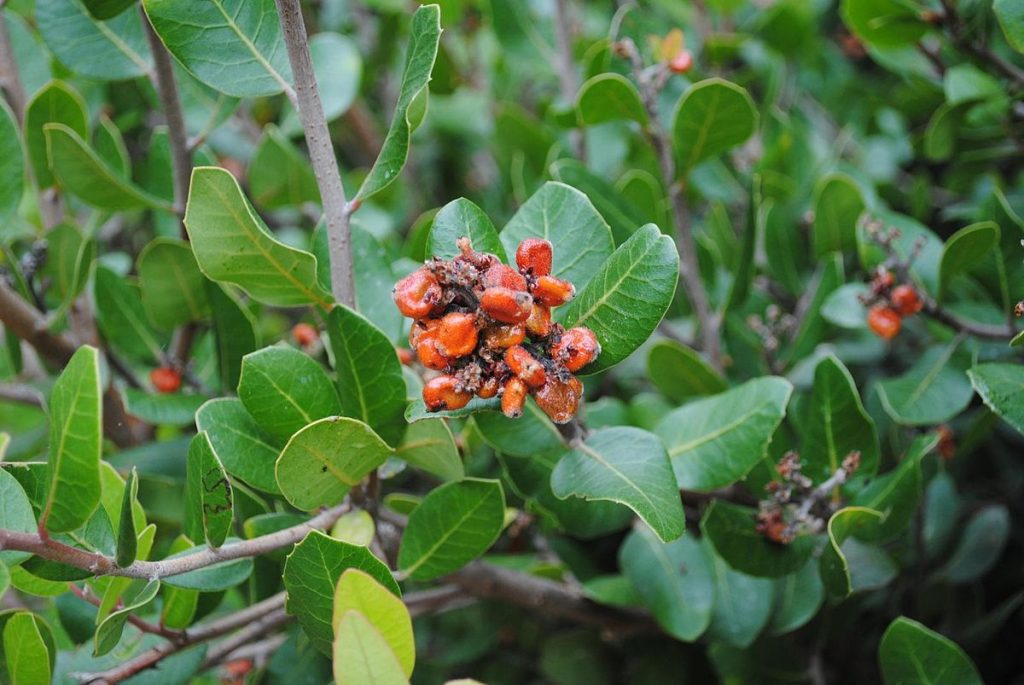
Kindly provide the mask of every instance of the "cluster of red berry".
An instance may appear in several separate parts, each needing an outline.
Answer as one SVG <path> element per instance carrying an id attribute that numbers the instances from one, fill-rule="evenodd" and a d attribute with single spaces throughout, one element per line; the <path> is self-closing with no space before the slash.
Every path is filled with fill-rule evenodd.
<path id="1" fill-rule="evenodd" d="M 594 333 L 585 327 L 567 329 L 552 321 L 551 309 L 569 302 L 576 292 L 572 284 L 551 275 L 552 245 L 546 240 L 531 238 L 521 242 L 516 252 L 518 271 L 500 261 L 496 255 L 474 251 L 468 238 L 458 239 L 459 254 L 450 260 L 433 259 L 399 282 L 393 290 L 394 301 L 404 315 L 414 319 L 408 340 L 422 366 L 442 373 L 428 380 L 423 389 L 423 400 L 428 411 L 462 409 L 475 395 L 484 399 L 501 396 L 502 411 L 511 418 L 520 417 L 526 397 L 531 393 L 543 411 L 556 423 L 567 423 L 576 413 L 583 390 L 582 384 L 573 374 L 597 358 L 601 348 Z"/>
<path id="2" fill-rule="evenodd" d="M 873 333 L 886 340 L 891 340 L 900 332 L 903 318 L 920 312 L 923 307 L 923 302 L 913 286 L 905 283 L 896 285 L 894 274 L 884 267 L 879 267 L 870 284 L 870 293 L 862 297 L 862 302 L 870 307 L 867 317 L 867 322 Z"/>

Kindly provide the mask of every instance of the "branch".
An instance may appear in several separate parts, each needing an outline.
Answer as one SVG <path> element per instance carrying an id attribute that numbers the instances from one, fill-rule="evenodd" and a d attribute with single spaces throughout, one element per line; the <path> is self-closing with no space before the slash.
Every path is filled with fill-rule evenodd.
<path id="1" fill-rule="evenodd" d="M 1003 325 L 992 325 L 979 323 L 964 319 L 944 309 L 934 301 L 925 300 L 922 313 L 931 318 L 950 327 L 959 332 L 968 334 L 982 339 L 1002 341 L 1009 341 L 1018 333 L 1011 323 Z"/>
<path id="2" fill-rule="evenodd" d="M 26 94 L 18 72 L 5 16 L 0 7 L 0 86 L 6 94 L 17 123 L 22 126 L 27 101 Z"/>
<path id="3" fill-rule="evenodd" d="M 349 211 L 330 135 L 324 115 L 308 45 L 308 41 L 299 0 L 275 0 L 295 82 L 296 106 L 302 125 L 321 197 L 327 224 L 331 271 L 332 293 L 337 301 L 352 308 L 356 307 L 349 221 Z"/>
<path id="4" fill-rule="evenodd" d="M 572 56 L 572 28 L 569 17 L 568 0 L 555 0 L 555 21 L 557 48 L 558 48 L 556 66 L 558 73 L 562 98 L 567 106 L 572 107 L 574 103 L 579 86 Z M 574 149 L 574 155 L 582 161 L 585 157 L 585 148 L 583 135 L 581 129 L 575 128 L 570 133 L 570 139 Z"/>
<path id="5" fill-rule="evenodd" d="M 951 39 L 954 44 L 988 63 L 1008 78 L 1016 82 L 1017 86 L 1024 86 L 1024 71 L 995 53 L 985 44 L 972 42 L 967 35 L 965 25 L 954 4 L 951 0 L 940 0 L 944 14 L 942 21 L 949 29 Z"/>
<path id="6" fill-rule="evenodd" d="M 174 641 L 183 640 L 186 632 L 169 628 L 164 626 L 151 623 L 134 614 L 129 614 L 127 621 L 143 632 L 158 635 Z M 69 588 L 72 594 L 97 607 L 101 606 L 102 600 L 94 595 L 86 589 L 80 588 L 73 583 L 69 583 Z"/>
<path id="7" fill-rule="evenodd" d="M 62 366 L 71 358 L 77 348 L 76 343 L 66 336 L 51 332 L 44 317 L 0 278 L 0 320 L 14 335 L 30 344 L 41 356 L 55 365 Z"/>

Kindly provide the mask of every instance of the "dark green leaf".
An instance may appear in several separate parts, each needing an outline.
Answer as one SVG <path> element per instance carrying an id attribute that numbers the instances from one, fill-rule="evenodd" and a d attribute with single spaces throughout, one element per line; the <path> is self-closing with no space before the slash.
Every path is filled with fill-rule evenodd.
<path id="1" fill-rule="evenodd" d="M 1014 364 L 987 363 L 977 365 L 967 372 L 972 385 L 987 406 L 1020 433 L 1024 433 L 1024 380 L 1024 367 Z"/>
<path id="2" fill-rule="evenodd" d="M 110 652 L 117 646 L 121 639 L 124 627 L 131 615 L 151 602 L 156 596 L 160 587 L 160 581 L 153 581 L 135 580 L 125 596 L 123 602 L 124 606 L 113 612 L 100 623 L 95 634 L 93 656 L 101 656 Z"/>
<path id="3" fill-rule="evenodd" d="M 37 0 L 35 18 L 44 41 L 62 63 L 73 72 L 89 78 L 104 81 L 118 81 L 145 75 L 152 69 L 152 60 L 139 15 L 135 12 L 125 12 L 108 21 L 95 21 L 79 0 Z"/>
<path id="4" fill-rule="evenodd" d="M 133 518 L 133 509 L 136 502 L 138 487 L 138 476 L 135 468 L 133 468 L 124 487 L 117 534 L 116 561 L 118 566 L 123 567 L 129 566 L 136 560 L 138 552 L 138 541 Z"/>
<path id="5" fill-rule="evenodd" d="M 853 179 L 844 174 L 835 173 L 822 178 L 816 187 L 815 196 L 813 230 L 814 255 L 820 256 L 832 251 L 847 251 L 856 247 L 856 228 L 858 220 L 864 209 L 865 205 L 860 189 Z"/>
<path id="6" fill-rule="evenodd" d="M 726 381 L 697 353 L 689 347 L 672 340 L 660 340 L 650 348 L 647 363 L 647 374 L 653 384 L 667 397 L 674 402 L 682 402 L 690 398 L 714 395 L 724 391 L 728 388 Z"/>
<path id="7" fill-rule="evenodd" d="M 991 253 L 998 247 L 1000 234 L 999 226 L 990 220 L 970 225 L 958 231 L 945 243 L 940 264 L 939 279 L 939 299 L 942 300 L 956 276 L 967 272 L 984 262 Z"/>
<path id="8" fill-rule="evenodd" d="M 956 353 L 961 341 L 955 340 L 945 347 L 932 347 L 926 350 L 904 375 L 878 382 L 877 389 L 884 409 L 893 420 L 902 425 L 918 426 L 944 423 L 960 413 L 969 403 L 973 394 L 971 383 L 965 372 L 967 364 L 962 358 L 967 355 Z"/>
<path id="9" fill-rule="evenodd" d="M 828 540 L 820 559 L 821 575 L 829 596 L 838 599 L 847 597 L 854 590 L 849 563 L 842 549 L 843 543 L 852 536 L 872 536 L 883 519 L 883 515 L 879 512 L 865 507 L 850 506 L 839 510 L 830 518 L 827 526 Z"/>
<path id="10" fill-rule="evenodd" d="M 916 438 L 897 466 L 889 472 L 874 479 L 853 498 L 852 504 L 881 512 L 884 517 L 877 527 L 870 530 L 865 538 L 875 540 L 886 540 L 899 534 L 904 530 L 914 514 L 921 495 L 921 460 L 934 449 L 938 440 L 938 435 L 933 433 Z"/>
<path id="11" fill-rule="evenodd" d="M 299 207 L 305 203 L 319 203 L 320 196 L 315 176 L 309 163 L 276 126 L 271 125 L 266 127 L 250 163 L 249 188 L 253 202 L 265 210 L 285 207 Z"/>
<path id="12" fill-rule="evenodd" d="M 799 535 L 792 543 L 785 545 L 772 542 L 756 530 L 756 510 L 719 500 L 715 500 L 706 511 L 701 522 L 701 528 L 706 538 L 710 540 L 719 555 L 733 568 L 743 573 L 760 577 L 780 577 L 793 573 L 805 565 L 815 547 L 815 537 L 810 535 Z"/>
<path id="13" fill-rule="evenodd" d="M 435 475 L 445 481 L 461 480 L 465 475 L 462 461 L 452 433 L 446 422 L 440 419 L 418 421 L 409 425 L 400 444 L 393 455 L 414 467 Z"/>
<path id="14" fill-rule="evenodd" d="M 4 223 L 16 212 L 23 193 L 25 177 L 25 154 L 22 147 L 21 136 L 13 115 L 5 103 L 0 103 L 0 222 Z"/>
<path id="15" fill-rule="evenodd" d="M 187 457 L 185 532 L 192 539 L 205 539 L 212 549 L 222 545 L 232 527 L 234 504 L 232 487 L 206 433 L 200 432 L 191 441 Z"/>
<path id="16" fill-rule="evenodd" d="M 214 341 L 216 346 L 218 369 L 223 389 L 229 391 L 237 387 L 240 377 L 242 360 L 245 355 L 258 349 L 260 345 L 260 338 L 256 320 L 247 306 L 239 300 L 231 289 L 204 279 L 212 316 Z"/>
<path id="17" fill-rule="evenodd" d="M 584 164 L 574 159 L 562 159 L 553 163 L 550 168 L 554 178 L 583 192 L 609 224 L 616 244 L 620 244 L 629 238 L 637 228 L 656 219 L 661 220 L 658 209 L 661 191 L 660 185 L 649 194 L 654 195 L 638 201 L 625 191 L 632 186 L 637 195 L 644 191 L 652 191 L 651 187 L 644 182 L 649 177 L 633 174 L 627 181 L 626 189 L 620 189 L 599 175 L 588 170 Z"/>
<path id="18" fill-rule="evenodd" d="M 769 632 L 775 636 L 791 632 L 800 628 L 812 619 L 824 601 L 824 588 L 816 560 L 811 559 L 798 571 L 781 578 L 776 582 L 774 606 L 771 620 L 768 627 Z"/>
<path id="19" fill-rule="evenodd" d="M 880 48 L 895 48 L 915 44 L 926 32 L 928 27 L 922 19 L 920 10 L 912 4 L 896 0 L 843 0 L 841 8 L 842 17 L 853 32 L 867 44 Z"/>
<path id="20" fill-rule="evenodd" d="M 50 123 L 62 123 L 83 139 L 87 137 L 89 129 L 86 105 L 81 96 L 69 85 L 61 81 L 51 81 L 34 96 L 27 106 L 25 117 L 25 138 L 29 158 L 38 185 L 45 188 L 56 184 L 50 169 L 44 125 Z"/>
<path id="21" fill-rule="evenodd" d="M 595 125 L 609 121 L 625 119 L 634 121 L 644 126 L 648 123 L 648 117 L 639 93 L 633 83 L 619 74 L 608 73 L 596 76 L 588 80 L 581 86 L 576 102 L 576 108 L 581 122 L 586 125 Z"/>
<path id="22" fill-rule="evenodd" d="M 98 324 L 106 340 L 114 346 L 117 350 L 135 360 L 148 363 L 154 363 L 162 358 L 162 344 L 150 324 L 141 300 L 140 289 L 106 267 L 98 266 L 94 278 L 94 294 L 96 302 Z"/>
<path id="23" fill-rule="evenodd" d="M 197 265 L 192 251 L 187 243 L 178 239 L 156 238 L 145 247 L 139 257 L 137 266 L 143 305 L 150 319 L 160 329 L 171 330 L 185 323 L 202 320 L 209 316 L 210 306 L 206 291 L 205 280 Z"/>
<path id="24" fill-rule="evenodd" d="M 963 528 L 960 540 L 948 562 L 938 572 L 939 577 L 951 583 L 960 584 L 974 583 L 992 569 L 1001 556 L 1009 539 L 1011 524 L 1008 509 L 1003 505 L 988 505 L 973 515 Z"/>
<path id="25" fill-rule="evenodd" d="M 720 640 L 734 647 L 746 648 L 752 643 L 771 618 L 773 599 L 773 580 L 753 577 L 732 570 L 716 553 L 709 541 L 704 539 L 702 547 L 708 557 L 714 588 L 714 606 L 711 623 L 707 635 L 713 640 Z"/>
<path id="26" fill-rule="evenodd" d="M 217 457 L 231 475 L 258 489 L 275 494 L 280 492 L 275 476 L 274 468 L 279 452 L 238 398 L 218 398 L 206 402 L 195 414 L 197 430 L 206 433 Z"/>
<path id="27" fill-rule="evenodd" d="M 108 20 L 120 14 L 130 7 L 136 4 L 136 0 L 82 0 L 89 14 L 96 19 L 101 20 Z"/>
<path id="28" fill-rule="evenodd" d="M 974 664 L 959 646 L 947 638 L 917 622 L 902 616 L 892 622 L 883 635 L 879 648 L 879 660 L 885 685 L 982 685 L 982 680 Z"/>
<path id="29" fill-rule="evenodd" d="M 759 115 L 746 89 L 717 77 L 701 81 L 690 86 L 680 99 L 673 114 L 672 125 L 673 144 L 679 161 L 679 172 L 684 175 L 700 162 L 720 154 L 742 143 L 754 133 Z"/>
<path id="30" fill-rule="evenodd" d="M 994 0 L 993 9 L 1008 42 L 1017 52 L 1024 53 L 1024 7 L 1014 0 Z"/>
<path id="31" fill-rule="evenodd" d="M 468 236 L 475 250 L 494 254 L 505 264 L 509 261 L 497 232 L 489 217 L 475 204 L 465 198 L 459 198 L 443 206 L 435 216 L 427 238 L 426 255 L 448 260 L 459 254 L 457 239 Z"/>

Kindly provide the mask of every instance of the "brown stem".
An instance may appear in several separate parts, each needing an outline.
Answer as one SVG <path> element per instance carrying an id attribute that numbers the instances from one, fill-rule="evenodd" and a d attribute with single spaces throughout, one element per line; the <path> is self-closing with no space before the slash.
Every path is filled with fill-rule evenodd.
<path id="1" fill-rule="evenodd" d="M 0 320 L 17 337 L 27 342 L 44 358 L 55 365 L 62 366 L 71 358 L 77 348 L 76 343 L 66 336 L 50 331 L 43 316 L 22 298 L 9 286 L 0 279 Z"/>
<path id="2" fill-rule="evenodd" d="M 949 312 L 933 301 L 926 299 L 922 313 L 931 318 L 950 327 L 959 332 L 964 333 L 980 338 L 989 340 L 1008 341 L 1018 333 L 1012 324 L 1002 325 L 991 325 L 974 322 L 960 317 Z"/>
<path id="3" fill-rule="evenodd" d="M 12 45 L 5 17 L 2 11 L 0 11 L 0 86 L 6 95 L 16 120 L 20 127 L 23 122 L 27 100 L 14 57 Z"/>
<path id="4" fill-rule="evenodd" d="M 308 149 L 319 189 L 327 223 L 331 271 L 332 293 L 337 301 L 352 308 L 356 308 L 349 220 L 349 211 L 330 135 L 324 115 L 308 45 L 308 41 L 299 0 L 275 0 L 294 77 L 298 113 L 303 126 Z"/>
<path id="5" fill-rule="evenodd" d="M 173 641 L 181 640 L 185 638 L 185 632 L 178 630 L 167 628 L 161 625 L 154 624 L 136 615 L 129 615 L 128 622 L 143 632 L 158 635 Z M 90 592 L 70 583 L 69 586 L 71 593 L 97 607 L 101 606 L 102 600 Z"/>

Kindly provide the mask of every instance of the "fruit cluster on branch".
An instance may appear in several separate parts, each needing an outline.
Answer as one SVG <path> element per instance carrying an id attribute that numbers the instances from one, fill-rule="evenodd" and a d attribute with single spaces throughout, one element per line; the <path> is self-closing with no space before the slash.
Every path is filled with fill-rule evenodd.
<path id="1" fill-rule="evenodd" d="M 600 346 L 594 333 L 584 326 L 568 329 L 552 321 L 551 310 L 571 300 L 575 294 L 574 285 L 551 274 L 552 246 L 547 240 L 529 238 L 521 242 L 516 252 L 517 270 L 501 262 L 496 255 L 474 251 L 468 238 L 462 237 L 457 243 L 460 253 L 450 260 L 432 259 L 394 286 L 393 298 L 402 314 L 413 319 L 408 340 L 421 365 L 441 373 L 428 380 L 423 389 L 423 400 L 428 411 L 453 410 L 465 407 L 474 395 L 484 399 L 500 396 L 503 413 L 513 419 L 521 415 L 526 397 L 532 394 L 540 408 L 556 423 L 566 423 L 576 414 L 584 387 L 574 374 L 599 356 Z"/>

